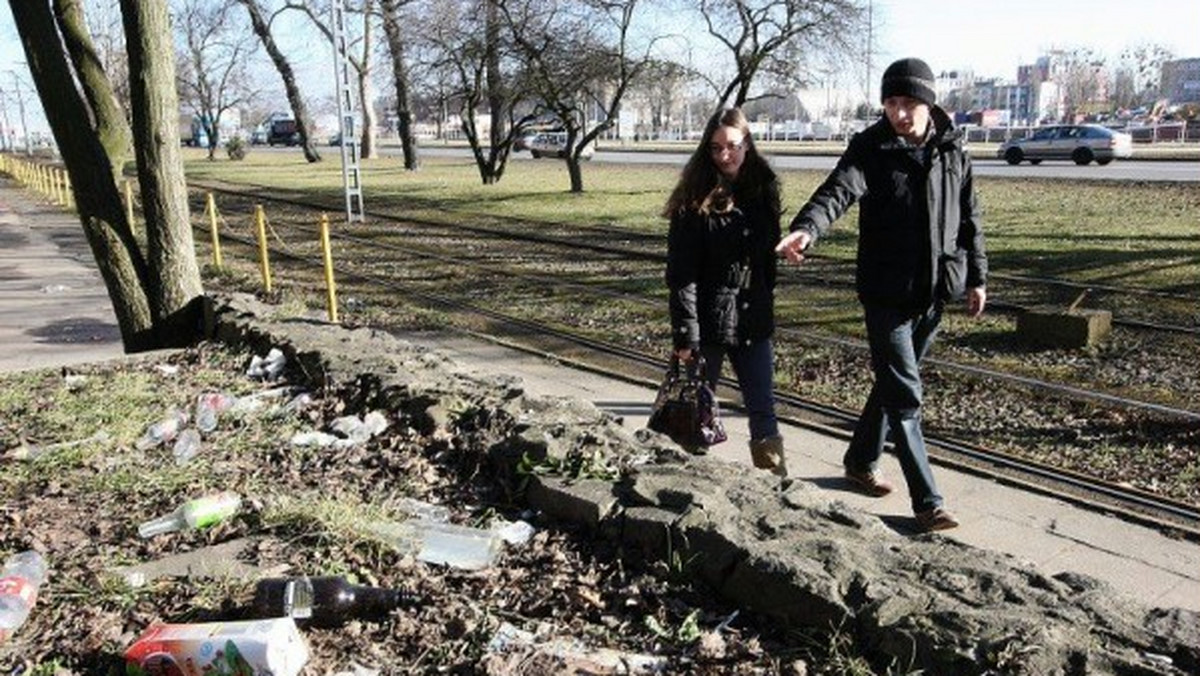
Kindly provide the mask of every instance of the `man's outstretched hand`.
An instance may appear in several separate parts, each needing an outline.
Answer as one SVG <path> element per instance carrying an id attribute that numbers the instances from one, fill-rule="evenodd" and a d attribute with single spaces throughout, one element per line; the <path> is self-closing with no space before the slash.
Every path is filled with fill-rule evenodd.
<path id="1" fill-rule="evenodd" d="M 789 234 L 783 237 L 775 248 L 776 254 L 783 254 L 789 262 L 796 264 L 801 263 L 804 259 L 803 253 L 812 242 L 812 236 L 808 233 L 801 230 Z"/>

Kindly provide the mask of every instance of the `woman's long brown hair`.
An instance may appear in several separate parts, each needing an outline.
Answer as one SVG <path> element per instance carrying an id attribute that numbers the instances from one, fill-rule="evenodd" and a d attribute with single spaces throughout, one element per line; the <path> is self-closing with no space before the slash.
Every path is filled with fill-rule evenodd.
<path id="1" fill-rule="evenodd" d="M 666 218 L 691 210 L 701 213 L 726 210 L 732 203 L 732 199 L 751 199 L 764 198 L 776 216 L 781 212 L 778 178 L 775 172 L 757 150 L 746 117 L 739 107 L 718 109 L 709 119 L 699 144 L 682 171 L 680 178 L 667 201 L 662 214 Z M 742 132 L 746 149 L 746 155 L 733 186 L 723 177 L 713 160 L 710 147 L 714 133 L 722 126 L 735 128 Z"/>

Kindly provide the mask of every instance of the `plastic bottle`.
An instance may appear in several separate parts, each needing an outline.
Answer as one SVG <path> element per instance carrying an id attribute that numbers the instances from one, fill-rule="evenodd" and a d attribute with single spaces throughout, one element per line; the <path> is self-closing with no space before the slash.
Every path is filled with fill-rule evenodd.
<path id="1" fill-rule="evenodd" d="M 202 442 L 199 431 L 193 428 L 188 428 L 179 434 L 173 446 L 172 451 L 174 457 L 177 465 L 184 465 L 196 455 L 200 450 Z"/>
<path id="2" fill-rule="evenodd" d="M 257 617 L 293 617 L 300 626 L 328 627 L 337 626 L 351 619 L 382 620 L 394 609 L 408 604 L 411 600 L 408 594 L 399 590 L 385 589 L 353 584 L 340 576 L 270 578 L 261 580 L 256 584 L 253 607 Z"/>
<path id="3" fill-rule="evenodd" d="M 467 570 L 478 570 L 491 566 L 502 549 L 503 541 L 498 535 L 487 530 L 417 518 L 401 522 L 379 521 L 366 526 L 367 532 L 381 539 L 402 553 L 412 555 L 419 560 L 429 563 L 446 565 Z"/>
<path id="4" fill-rule="evenodd" d="M 15 631 L 24 624 L 37 597 L 39 589 L 46 576 L 47 563 L 40 553 L 31 550 L 12 555 L 6 562 L 0 576 L 0 643 L 7 641 Z"/>
<path id="5" fill-rule="evenodd" d="M 175 438 L 181 428 L 188 420 L 188 414 L 173 408 L 163 419 L 149 426 L 144 434 L 136 443 L 136 449 L 141 450 L 150 449 Z"/>
<path id="6" fill-rule="evenodd" d="M 200 432 L 207 434 L 215 430 L 217 426 L 217 421 L 219 414 L 233 407 L 236 402 L 236 398 L 228 394 L 216 392 L 208 392 L 198 395 L 195 407 L 195 414 L 196 426 Z"/>
<path id="7" fill-rule="evenodd" d="M 239 509 L 241 498 L 237 493 L 227 491 L 188 501 L 169 514 L 145 522 L 140 525 L 138 531 L 140 537 L 148 538 L 161 534 L 186 529 L 201 529 L 215 524 L 233 515 Z"/>

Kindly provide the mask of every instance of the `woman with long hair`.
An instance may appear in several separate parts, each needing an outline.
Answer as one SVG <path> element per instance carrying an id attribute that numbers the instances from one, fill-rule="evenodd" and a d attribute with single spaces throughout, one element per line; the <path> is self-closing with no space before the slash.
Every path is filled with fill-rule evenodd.
<path id="1" fill-rule="evenodd" d="M 662 213 L 670 221 L 666 278 L 670 294 L 669 306 L 675 355 L 683 364 L 700 354 L 705 359 L 707 380 L 715 390 L 726 356 L 734 369 L 749 419 L 750 449 L 754 465 L 783 477 L 787 474 L 782 438 L 779 433 L 773 391 L 774 288 L 776 281 L 776 256 L 774 248 L 780 237 L 780 189 L 777 175 L 756 149 L 746 118 L 738 107 L 719 110 L 709 120 L 698 146 L 687 163 Z"/>

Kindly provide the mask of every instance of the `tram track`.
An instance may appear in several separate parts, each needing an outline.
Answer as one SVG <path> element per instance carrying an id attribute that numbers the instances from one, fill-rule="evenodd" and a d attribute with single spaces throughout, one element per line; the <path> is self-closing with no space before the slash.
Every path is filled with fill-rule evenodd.
<path id="1" fill-rule="evenodd" d="M 513 220 L 514 228 L 495 227 L 459 222 L 452 225 L 434 220 L 408 217 L 373 211 L 366 215 L 392 222 L 405 222 L 424 227 L 448 228 L 520 242 L 565 247 L 576 250 L 620 256 L 630 259 L 665 264 L 665 236 L 660 233 L 648 233 L 598 224 L 567 224 L 551 222 L 539 222 L 540 226 L 567 231 L 560 235 L 546 234 L 544 227 L 535 233 L 523 228 L 529 224 L 525 221 L 492 216 L 492 220 Z M 1083 293 L 1103 293 L 1162 299 L 1200 305 L 1200 296 L 1135 287 L 1126 287 L 993 272 L 988 275 L 994 280 L 1036 286 L 1060 288 Z M 267 186 L 252 186 L 253 191 L 223 187 L 203 182 L 192 182 L 192 186 L 237 197 L 259 199 L 306 209 L 337 209 L 328 205 L 309 200 L 266 195 Z M 1132 318 L 1114 311 L 1112 321 L 1114 326 L 1138 330 L 1200 337 L 1200 326 Z M 1017 315 L 1034 307 L 1030 303 L 1009 302 L 993 293 L 989 299 L 990 308 Z M 827 276 L 819 282 L 825 285 L 842 287 L 853 293 L 853 278 L 837 279 Z M 853 260 L 821 254 L 811 254 L 809 259 L 843 265 L 853 265 Z M 790 268 L 781 268 L 781 279 L 811 276 Z M 598 243 L 573 236 L 581 232 L 602 238 L 606 243 Z M 607 243 L 614 240 L 629 243 L 621 245 Z M 1195 320 L 1200 322 L 1200 313 L 1194 313 Z M 1048 301 L 1036 305 L 1053 305 Z"/>
<path id="2" fill-rule="evenodd" d="M 1193 505 L 1111 481 L 1106 481 L 932 434 L 929 441 L 936 460 L 1092 507 L 1120 514 L 1124 518 L 1178 531 L 1185 536 L 1200 539 L 1200 511 Z M 553 357 L 562 361 L 581 361 L 608 375 L 617 375 L 651 386 L 655 384 L 650 374 L 658 375 L 666 365 L 664 358 L 509 313 L 502 312 L 454 297 L 413 288 L 412 284 L 342 264 L 336 269 L 339 277 L 359 280 L 392 294 L 412 298 L 437 309 L 469 314 L 484 319 L 491 330 L 506 326 L 511 335 L 520 336 L 528 351 L 542 352 L 537 343 L 547 341 L 571 344 L 585 356 L 564 357 L 560 351 L 550 351 Z M 809 426 L 817 426 L 827 433 L 852 423 L 857 414 L 786 392 L 778 392 L 782 408 L 796 411 L 792 421 Z M 316 270 L 322 265 L 321 258 L 273 247 L 274 252 Z M 443 266 L 465 264 L 462 258 L 432 254 L 427 258 Z M 248 247 L 256 246 L 249 239 L 223 233 L 223 238 L 237 241 Z M 617 372 L 609 362 L 614 359 L 630 365 Z M 378 240 L 362 240 L 359 245 L 379 247 Z M 721 385 L 736 390 L 736 383 L 726 379 Z"/>
<path id="3" fill-rule="evenodd" d="M 583 293 L 660 308 L 666 301 L 614 289 L 601 282 L 591 281 L 584 283 L 573 282 L 561 276 L 532 273 L 490 263 L 490 254 L 485 254 L 485 260 L 472 259 L 462 255 L 450 255 L 410 241 L 401 247 L 374 235 L 369 239 L 344 232 L 331 234 L 335 240 L 354 242 L 364 246 L 417 256 L 453 266 L 469 265 L 500 276 L 524 278 L 561 288 L 571 288 Z M 1065 397 L 1143 411 L 1200 423 L 1200 412 L 1111 394 L 1091 389 L 1053 382 L 931 356 L 924 361 L 929 366 L 966 375 L 1028 388 Z M 781 337 L 841 348 L 865 355 L 869 349 L 865 341 L 792 327 L 780 322 L 777 332 Z M 564 243 L 558 239 L 528 234 L 519 237 L 520 241 L 560 246 Z M 586 249 L 622 258 L 628 254 L 624 249 L 594 246 Z M 498 234 L 494 229 L 466 225 L 460 228 L 473 233 L 491 236 Z M 310 234 L 315 241 L 316 228 L 301 226 L 290 226 Z M 403 220 L 378 213 L 377 218 L 392 220 Z M 307 208 L 312 205 L 301 203 L 296 205 Z"/>

